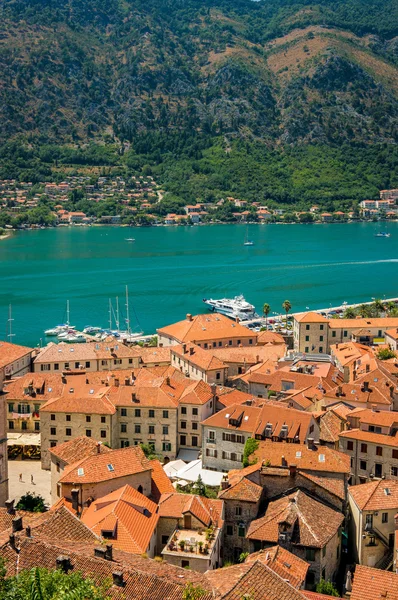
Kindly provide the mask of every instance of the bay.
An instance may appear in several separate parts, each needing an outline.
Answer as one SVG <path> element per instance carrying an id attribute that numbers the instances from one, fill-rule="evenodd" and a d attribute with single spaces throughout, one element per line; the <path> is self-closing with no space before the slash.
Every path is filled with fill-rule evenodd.
<path id="1" fill-rule="evenodd" d="M 280 312 L 282 301 L 290 300 L 293 312 L 303 310 L 371 300 L 372 297 L 398 297 L 398 223 L 389 223 L 390 238 L 373 237 L 386 226 L 375 223 L 346 224 L 304 225 L 249 225 L 249 236 L 256 244 L 251 247 L 243 247 L 246 230 L 244 225 L 221 225 L 186 227 L 162 227 L 129 229 L 116 227 L 62 228 L 20 232 L 0 242 L 0 338 L 5 338 L 9 304 L 12 303 L 14 343 L 38 345 L 45 329 L 63 321 L 66 301 L 70 301 L 71 323 L 82 329 L 86 325 L 108 326 L 108 299 L 118 297 L 123 312 L 125 285 L 129 286 L 132 324 L 138 328 L 137 321 L 146 334 L 153 333 L 157 328 L 184 318 L 187 313 L 206 312 L 203 297 L 230 297 L 241 293 L 260 310 L 264 302 L 269 302 L 272 312 Z M 124 240 L 129 237 L 136 238 L 133 244 Z"/>

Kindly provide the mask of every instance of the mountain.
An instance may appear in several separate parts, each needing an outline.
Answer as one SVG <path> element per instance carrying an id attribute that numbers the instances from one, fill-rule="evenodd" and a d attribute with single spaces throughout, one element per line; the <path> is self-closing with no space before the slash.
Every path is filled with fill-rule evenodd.
<path id="1" fill-rule="evenodd" d="M 155 168 L 170 192 L 194 198 L 229 192 L 296 202 L 300 197 L 353 199 L 375 194 L 378 187 L 398 186 L 397 156 L 398 126 L 398 5 L 395 0 L 349 0 L 312 2 L 302 0 L 86 0 L 3 0 L 2 29 L 0 36 L 0 141 L 7 174 L 13 165 L 46 168 L 55 158 L 62 163 L 119 164 L 132 168 Z M 305 185 L 301 192 L 295 174 Z"/>

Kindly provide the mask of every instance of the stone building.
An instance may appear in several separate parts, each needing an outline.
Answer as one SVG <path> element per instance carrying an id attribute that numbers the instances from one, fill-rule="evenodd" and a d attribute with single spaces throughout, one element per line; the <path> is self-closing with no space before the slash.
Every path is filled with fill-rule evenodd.
<path id="1" fill-rule="evenodd" d="M 387 569 L 393 565 L 393 552 L 395 536 L 395 516 L 398 511 L 398 481 L 376 480 L 368 483 L 349 487 L 350 526 L 349 537 L 354 554 L 355 562 L 366 566 Z"/>
<path id="2" fill-rule="evenodd" d="M 211 350 L 206 350 L 192 343 L 175 345 L 171 347 L 171 365 L 182 372 L 188 377 L 198 380 L 202 380 L 210 384 L 224 385 L 227 377 L 227 366 L 221 360 L 214 356 Z"/>
<path id="3" fill-rule="evenodd" d="M 306 587 L 313 590 L 320 579 L 333 581 L 336 577 L 341 555 L 341 528 L 344 518 L 343 514 L 313 498 L 304 491 L 300 490 L 269 503 L 265 516 L 252 522 L 246 535 L 252 544 L 252 549 L 255 551 L 277 543 L 305 561 L 310 563 L 306 581 Z"/>
<path id="4" fill-rule="evenodd" d="M 16 377 L 20 377 L 31 370 L 31 365 L 35 350 L 31 348 L 10 343 L 1 340 L 0 345 L 0 393 L 2 392 L 4 383 L 6 381 Z"/>

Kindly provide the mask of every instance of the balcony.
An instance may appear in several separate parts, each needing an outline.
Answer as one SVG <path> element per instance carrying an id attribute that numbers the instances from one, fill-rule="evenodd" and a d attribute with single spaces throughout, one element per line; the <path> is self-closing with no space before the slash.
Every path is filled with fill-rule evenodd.
<path id="1" fill-rule="evenodd" d="M 216 443 L 216 439 L 208 438 L 206 438 L 206 444 L 210 444 L 215 445 Z"/>
<path id="2" fill-rule="evenodd" d="M 177 555 L 181 558 L 202 558 L 209 561 L 213 551 L 220 531 L 218 528 L 201 530 L 185 529 L 176 529 L 171 535 L 167 543 L 162 552 L 162 555 Z"/>
<path id="3" fill-rule="evenodd" d="M 32 417 L 32 413 L 25 413 L 13 412 L 12 414 L 12 418 L 15 419 L 31 419 Z"/>

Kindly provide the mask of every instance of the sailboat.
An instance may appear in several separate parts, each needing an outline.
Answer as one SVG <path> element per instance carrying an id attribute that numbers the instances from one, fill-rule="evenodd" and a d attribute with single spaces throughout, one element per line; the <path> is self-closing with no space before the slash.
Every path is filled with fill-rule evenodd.
<path id="1" fill-rule="evenodd" d="M 131 332 L 130 323 L 129 304 L 128 287 L 126 284 L 126 320 L 125 318 L 126 326 L 126 331 L 119 331 L 120 338 L 125 342 L 133 342 L 144 333 L 142 331 L 135 333 Z"/>
<path id="2" fill-rule="evenodd" d="M 54 328 L 48 329 L 44 332 L 47 337 L 58 337 L 62 334 L 70 332 L 68 331 L 70 330 L 74 330 L 76 326 L 70 326 L 69 321 L 69 299 L 67 302 L 66 313 L 67 319 L 66 317 L 66 322 L 67 323 L 58 325 Z"/>
<path id="3" fill-rule="evenodd" d="M 245 246 L 254 246 L 254 241 L 250 240 L 248 236 L 248 225 L 246 228 L 246 235 L 245 240 L 243 244 Z"/>

